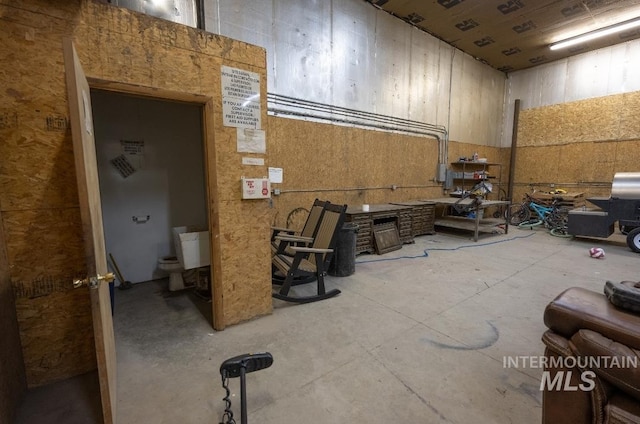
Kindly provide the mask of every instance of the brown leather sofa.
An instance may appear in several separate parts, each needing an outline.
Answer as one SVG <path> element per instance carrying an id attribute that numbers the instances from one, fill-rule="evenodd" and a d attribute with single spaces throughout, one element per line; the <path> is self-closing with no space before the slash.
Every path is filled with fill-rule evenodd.
<path id="1" fill-rule="evenodd" d="M 542 419 L 543 424 L 602 424 L 640 423 L 640 324 L 640 314 L 621 309 L 611 304 L 603 294 L 580 288 L 570 288 L 562 293 L 547 306 L 544 313 L 544 323 L 550 329 L 541 337 L 545 345 L 545 366 Z"/>

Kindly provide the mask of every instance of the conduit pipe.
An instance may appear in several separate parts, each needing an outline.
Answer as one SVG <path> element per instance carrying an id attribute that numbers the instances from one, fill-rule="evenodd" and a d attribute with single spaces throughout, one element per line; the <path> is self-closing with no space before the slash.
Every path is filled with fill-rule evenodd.
<path id="1" fill-rule="evenodd" d="M 301 193 L 324 192 L 351 191 L 360 191 L 383 190 L 396 190 L 402 188 L 429 188 L 440 187 L 440 185 L 410 185 L 408 186 L 390 186 L 368 187 L 355 187 L 333 188 L 309 189 L 298 189 L 280 190 L 280 193 Z"/>
<path id="2" fill-rule="evenodd" d="M 297 107 L 303 109 L 313 110 L 322 112 L 347 116 L 349 115 L 375 121 L 392 123 L 398 125 L 405 125 L 410 127 L 423 128 L 443 133 L 447 131 L 444 126 L 415 121 L 362 111 L 336 106 L 328 105 L 316 102 L 294 98 L 287 96 L 272 94 L 268 94 L 268 101 L 275 105 L 281 105 Z M 267 110 L 272 111 L 272 107 L 269 106 Z"/>
<path id="3" fill-rule="evenodd" d="M 448 141 L 448 133 L 445 126 L 415 121 L 347 108 L 320 103 L 272 93 L 267 93 L 268 113 L 274 115 L 292 116 L 300 118 L 306 118 L 338 124 L 349 125 L 386 131 L 433 137 L 438 140 L 438 163 L 443 165 L 447 163 Z"/>

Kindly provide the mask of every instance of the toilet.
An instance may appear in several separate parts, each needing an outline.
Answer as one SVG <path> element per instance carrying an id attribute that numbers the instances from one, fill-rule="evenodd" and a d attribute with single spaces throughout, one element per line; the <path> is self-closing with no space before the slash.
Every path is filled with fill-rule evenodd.
<path id="1" fill-rule="evenodd" d="M 176 256 L 167 256 L 158 259 L 158 268 L 164 271 L 169 273 L 169 290 L 174 291 L 181 290 L 185 288 L 182 273 L 184 269 Z"/>
<path id="2" fill-rule="evenodd" d="M 210 265 L 209 241 L 209 232 L 193 226 L 173 227 L 172 232 L 176 256 L 166 256 L 158 259 L 158 268 L 170 274 L 169 287 L 169 291 L 174 291 L 181 290 L 185 288 L 184 280 L 182 274 L 186 270 L 208 266 Z"/>

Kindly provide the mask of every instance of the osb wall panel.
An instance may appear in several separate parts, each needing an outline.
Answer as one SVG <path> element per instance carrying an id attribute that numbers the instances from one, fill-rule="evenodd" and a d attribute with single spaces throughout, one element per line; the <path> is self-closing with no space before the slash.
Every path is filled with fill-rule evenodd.
<path id="1" fill-rule="evenodd" d="M 271 166 L 283 168 L 283 183 L 273 186 L 282 189 L 283 195 L 273 197 L 272 218 L 274 225 L 287 226 L 287 216 L 301 226 L 305 219 L 294 219 L 295 211 L 300 208 L 309 209 L 314 199 L 318 198 L 341 204 L 357 205 L 439 197 L 443 194 L 441 186 L 434 181 L 438 156 L 438 143 L 434 138 L 413 136 L 269 116 L 270 158 Z"/>
<path id="2" fill-rule="evenodd" d="M 0 211 L 0 338 L 1 342 L 0 347 L 0 422 L 5 423 L 13 422 L 15 413 L 26 390 L 26 379 L 18 326 L 16 310 L 8 267 L 8 260 L 4 241 L 3 220 L 2 214 Z"/>
<path id="3" fill-rule="evenodd" d="M 272 305 L 271 292 L 271 281 L 264 285 L 265 276 L 271 276 L 270 226 L 265 226 L 264 222 L 270 223 L 271 210 L 264 208 L 256 208 L 253 202 L 263 205 L 269 204 L 267 200 L 253 200 L 244 202 L 235 202 L 221 201 L 220 228 L 220 234 L 221 242 L 228 247 L 222 251 L 222 272 L 224 307 L 227 324 L 233 324 L 261 315 L 270 310 Z M 254 241 L 257 238 L 264 241 L 256 245 Z M 246 215 L 251 215 L 253 219 L 247 220 Z M 249 296 L 253 301 L 246 301 Z"/>
<path id="4" fill-rule="evenodd" d="M 53 291 L 40 297 L 20 298 L 16 299 L 16 308 L 20 321 L 20 331 L 24 353 L 25 366 L 29 386 L 37 386 L 95 369 L 95 355 L 92 323 L 86 319 L 92 314 L 85 290 L 66 290 L 61 292 Z M 59 286 L 64 280 L 51 280 L 52 286 Z"/>
<path id="5" fill-rule="evenodd" d="M 216 170 L 218 195 L 220 200 L 228 202 L 229 206 L 241 199 L 242 189 L 240 180 L 242 176 L 254 178 L 259 177 L 268 177 L 268 170 L 266 166 L 242 165 L 242 158 L 247 157 L 264 158 L 264 155 L 251 153 L 243 153 L 241 154 L 236 151 L 237 145 L 236 141 L 237 135 L 236 129 L 223 129 L 220 121 L 220 128 L 216 133 Z M 259 213 L 264 213 L 268 208 L 268 202 L 265 200 L 247 200 L 242 203 L 250 204 L 259 209 Z M 269 145 L 267 145 L 267 153 L 270 157 Z M 269 139 L 269 135 L 267 131 L 267 139 Z M 262 84 L 266 84 L 265 80 Z M 266 123 L 262 125 L 266 127 Z"/>
<path id="6" fill-rule="evenodd" d="M 640 145 L 640 91 L 520 111 L 514 199 L 520 199 L 524 193 L 533 189 L 546 191 L 559 187 L 571 192 L 583 192 L 587 196 L 609 196 L 611 182 L 616 172 L 638 172 L 638 149 Z"/>
<path id="7" fill-rule="evenodd" d="M 533 184 L 546 181 L 557 181 L 559 174 L 560 153 L 563 146 L 550 146 L 543 149 L 524 147 L 518 148 L 516 162 L 514 180 L 519 185 Z"/>
<path id="8" fill-rule="evenodd" d="M 66 114 L 53 111 L 47 112 L 43 109 L 31 109 L 24 107 L 15 107 L 15 121 L 3 128 L 0 122 L 0 136 L 2 140 L 0 147 L 0 155 L 3 159 L 0 165 L 0 187 L 2 191 L 0 198 L 0 208 L 4 210 L 63 207 L 77 203 L 77 191 L 75 185 L 75 177 L 72 147 L 66 136 L 67 128 Z M 21 95 L 29 96 L 25 91 Z"/>
<path id="9" fill-rule="evenodd" d="M 81 276 L 85 269 L 84 248 L 83 249 L 81 222 L 78 208 L 59 208 L 61 209 L 21 210 L 12 210 L 4 212 L 4 224 L 6 228 L 7 246 L 12 278 L 14 285 L 27 286 L 33 281 L 38 281 L 49 276 L 57 276 L 64 275 L 70 277 Z M 71 279 L 67 285 L 71 288 Z"/>
<path id="10" fill-rule="evenodd" d="M 235 128 L 223 128 L 219 69 L 222 64 L 260 73 L 263 123 L 266 127 L 266 57 L 264 49 L 108 5 L 78 0 L 59 4 L 37 0 L 10 2 L 0 0 L 0 55 L 6 65 L 0 73 L 0 87 L 4 95 L 0 112 L 0 206 L 5 231 L 11 281 L 15 291 L 18 317 L 29 386 L 36 386 L 84 372 L 95 366 L 90 310 L 86 290 L 72 291 L 68 282 L 85 268 L 82 252 L 82 244 L 62 52 L 62 37 L 72 36 L 86 74 L 90 79 L 116 81 L 138 87 L 147 87 L 144 94 L 157 95 L 170 92 L 172 97 L 199 95 L 212 101 L 206 109 L 214 117 L 206 119 L 210 179 L 215 185 L 210 187 L 212 237 L 216 237 L 214 253 L 225 257 L 213 261 L 220 266 L 214 274 L 223 293 L 221 327 L 271 311 L 268 242 L 271 212 L 266 201 L 242 202 L 239 195 L 241 175 L 267 175 L 268 156 L 265 166 L 248 168 L 241 165 L 242 156 L 235 151 Z"/>
<path id="11" fill-rule="evenodd" d="M 621 107 L 617 111 L 619 119 L 620 125 L 618 132 L 619 139 L 626 140 L 640 139 L 640 121 L 639 116 L 640 112 L 640 92 L 634 92 L 632 93 L 625 93 L 619 103 Z"/>
<path id="12" fill-rule="evenodd" d="M 31 387 L 62 379 L 95 367 L 90 309 L 87 290 L 71 293 L 71 279 L 83 274 L 84 264 L 72 149 L 68 132 L 68 116 L 64 81 L 63 72 L 50 72 L 61 66 L 61 38 L 53 45 L 50 34 L 62 34 L 69 21 L 18 9 L 0 6 L 0 36 L 3 55 L 11 66 L 5 66 L 0 76 L 0 85 L 3 89 L 6 109 L 0 112 L 0 158 L 0 206 L 2 210 L 10 275 L 16 306 L 27 381 Z M 60 16 L 71 12 L 67 5 L 60 10 Z M 59 57 L 50 53 L 59 50 Z"/>
<path id="13" fill-rule="evenodd" d="M 639 139 L 616 143 L 615 172 L 640 172 L 640 167 L 638 157 L 638 152 L 640 152 L 640 136 Z M 638 119 L 639 123 L 640 119 Z"/>
<path id="14" fill-rule="evenodd" d="M 526 191 L 537 190 L 548 191 L 554 188 L 562 188 L 570 192 L 583 192 L 587 196 L 608 196 L 610 192 L 610 185 L 616 172 L 638 172 L 637 153 L 640 148 L 640 140 L 628 141 L 589 142 L 557 146 L 531 147 L 518 148 L 517 164 L 515 177 L 514 200 L 521 199 Z"/>
<path id="15" fill-rule="evenodd" d="M 618 95 L 608 96 L 521 111 L 519 116 L 518 147 L 552 145 L 582 142 L 640 139 L 639 109 L 640 103 L 640 92 L 633 92 Z"/>
<path id="16" fill-rule="evenodd" d="M 17 310 L 27 380 L 32 387 L 63 379 L 73 374 L 87 371 L 95 368 L 95 357 L 93 351 L 93 335 L 89 297 L 86 289 L 72 289 L 72 279 L 86 274 L 80 215 L 77 207 L 64 208 L 16 210 L 4 211 L 4 225 L 7 230 L 7 247 Z M 76 185 L 73 179 L 70 184 Z"/>

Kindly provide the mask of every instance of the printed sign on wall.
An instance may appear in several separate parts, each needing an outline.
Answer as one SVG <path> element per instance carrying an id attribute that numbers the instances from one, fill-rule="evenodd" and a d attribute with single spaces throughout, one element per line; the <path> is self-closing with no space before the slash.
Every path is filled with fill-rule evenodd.
<path id="1" fill-rule="evenodd" d="M 257 129 L 261 129 L 260 86 L 260 76 L 256 73 L 226 66 L 222 66 L 221 71 L 223 114 L 223 122 L 225 126 Z"/>
<path id="2" fill-rule="evenodd" d="M 256 130 L 248 128 L 237 128 L 237 152 L 262 153 L 262 154 L 266 153 L 266 136 L 264 130 Z"/>

